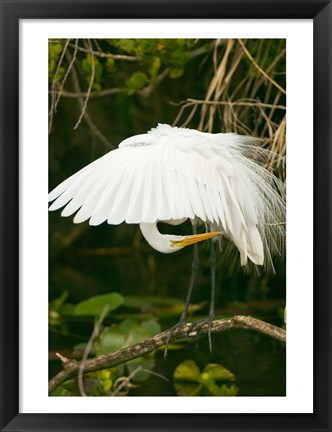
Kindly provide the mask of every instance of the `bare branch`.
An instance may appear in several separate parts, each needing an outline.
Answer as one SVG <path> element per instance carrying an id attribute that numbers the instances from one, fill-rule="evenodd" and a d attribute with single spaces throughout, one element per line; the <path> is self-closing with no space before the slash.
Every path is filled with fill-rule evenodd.
<path id="1" fill-rule="evenodd" d="M 153 352 L 165 345 L 169 333 L 167 330 L 157 335 L 134 345 L 123 348 L 118 351 L 87 360 L 84 366 L 84 373 L 88 373 L 112 367 Z M 253 330 L 266 335 L 281 342 L 286 342 L 286 334 L 285 330 L 260 320 L 247 316 L 235 316 L 231 318 L 213 321 L 211 329 L 212 333 L 217 334 L 230 329 L 240 329 Z M 51 393 L 60 385 L 77 374 L 82 363 L 59 356 L 62 362 L 64 369 L 49 381 L 49 393 Z M 171 342 L 176 340 L 183 339 L 183 334 L 189 331 L 191 324 L 189 323 L 179 330 L 174 331 L 170 339 Z M 195 339 L 199 336 L 205 336 L 208 332 L 208 325 L 206 324 L 201 329 L 198 336 L 197 331 L 193 331 L 186 337 Z"/>
<path id="2" fill-rule="evenodd" d="M 100 139 L 100 141 L 104 143 L 107 148 L 113 148 L 115 147 L 111 143 L 99 130 L 92 120 L 87 110 L 83 111 L 84 102 L 83 101 L 82 97 L 78 97 L 78 103 L 80 107 L 82 112 L 85 120 L 92 133 Z M 81 93 L 78 76 L 75 67 L 76 66 L 72 67 L 71 72 L 75 93 Z M 71 60 L 71 55 L 68 53 L 66 53 L 67 60 L 70 64 Z M 64 92 L 62 92 L 63 96 Z"/>
<path id="3" fill-rule="evenodd" d="M 76 130 L 80 123 L 84 115 L 90 95 L 95 75 L 95 64 L 94 57 L 90 40 L 88 40 L 89 50 L 90 48 L 91 60 L 91 75 L 88 89 L 81 112 L 80 116 L 77 122 L 74 127 L 74 130 Z"/>
<path id="4" fill-rule="evenodd" d="M 90 98 L 94 98 L 108 96 L 112 94 L 116 94 L 121 93 L 122 90 L 118 88 L 109 88 L 111 89 L 107 89 L 96 92 L 90 92 L 89 96 Z M 64 90 L 63 90 L 61 94 L 61 96 L 71 98 L 86 98 L 89 94 L 86 92 L 71 92 Z"/>
<path id="5" fill-rule="evenodd" d="M 277 105 L 265 103 L 263 103 L 258 100 L 254 99 L 252 100 L 242 99 L 235 101 L 208 101 L 192 99 L 188 98 L 187 101 L 190 102 L 198 104 L 217 105 L 225 105 L 238 106 L 261 107 L 275 109 L 286 110 L 286 106 L 282 105 Z"/>
<path id="6" fill-rule="evenodd" d="M 142 366 L 139 366 L 133 370 L 127 377 L 122 377 L 121 381 L 120 382 L 112 392 L 111 395 L 113 396 L 117 396 L 115 395 L 119 394 L 122 389 L 130 384 L 130 380 L 134 378 L 134 376 L 142 370 Z"/>
<path id="7" fill-rule="evenodd" d="M 107 304 L 106 304 L 103 309 L 94 327 L 94 329 L 84 351 L 80 365 L 78 375 L 78 383 L 80 392 L 82 396 L 86 396 L 84 389 L 83 380 L 83 376 L 85 365 L 92 347 L 93 343 L 95 339 L 98 335 L 103 321 L 109 309 L 109 305 Z"/>
<path id="8" fill-rule="evenodd" d="M 62 94 L 64 84 L 66 81 L 72 67 L 76 59 L 77 52 L 78 46 L 78 39 L 76 39 L 74 47 L 75 47 L 71 62 L 70 63 L 65 74 L 60 86 L 55 104 L 55 112 L 57 107 L 59 101 Z M 55 91 L 54 90 L 52 85 L 52 92 Z M 53 96 L 53 92 L 52 94 L 52 98 Z"/>
<path id="9" fill-rule="evenodd" d="M 53 79 L 52 84 L 51 101 L 51 105 L 49 115 L 49 133 L 50 133 L 52 126 L 54 112 L 55 112 L 57 103 L 56 98 L 57 93 L 56 90 L 56 80 L 63 60 L 66 53 L 69 42 L 69 38 L 66 42 L 61 54 Z"/>
<path id="10" fill-rule="evenodd" d="M 187 108 L 191 108 L 191 110 L 185 121 L 181 123 L 181 127 L 186 127 L 192 119 L 196 112 L 199 106 L 207 106 L 212 105 L 217 107 L 222 106 L 230 108 L 235 116 L 233 108 L 238 107 L 244 107 L 260 109 L 265 108 L 270 109 L 272 113 L 275 110 L 279 110 L 286 111 L 286 106 L 278 104 L 274 104 L 264 103 L 256 99 L 247 99 L 243 98 L 238 100 L 232 101 L 230 100 L 220 101 L 202 100 L 189 98 L 184 101 L 178 103 L 170 102 L 172 105 L 176 105 L 180 106 L 179 111 L 173 123 L 173 126 L 179 124 L 179 123 Z M 234 123 L 234 127 L 238 127 L 241 122 L 237 117 Z M 247 130 L 246 133 L 250 135 L 250 131 Z M 225 120 L 223 124 L 226 124 Z"/>
<path id="11" fill-rule="evenodd" d="M 145 97 L 149 96 L 154 88 L 168 75 L 170 68 L 166 68 L 157 76 L 151 84 L 137 91 L 137 95 L 138 94 L 142 96 Z"/>
<path id="12" fill-rule="evenodd" d="M 132 380 L 136 374 L 137 375 L 140 372 L 144 372 L 148 374 L 153 375 L 167 382 L 169 381 L 169 379 L 162 375 L 153 371 L 146 369 L 141 366 L 139 366 L 133 370 L 127 377 L 123 377 L 119 378 L 116 382 L 118 384 L 113 391 L 112 390 L 111 396 L 115 396 L 120 393 L 121 390 L 127 386 L 128 387 L 131 385 L 130 380 Z"/>
<path id="13" fill-rule="evenodd" d="M 99 49 L 98 51 L 94 50 L 93 49 L 92 53 L 95 57 L 106 58 L 112 58 L 116 60 L 121 60 L 133 62 L 138 61 L 140 61 L 140 58 L 135 56 L 119 55 L 118 54 L 106 53 L 102 51 Z M 91 54 L 91 50 L 82 47 L 78 47 L 78 50 L 82 52 L 89 53 Z M 69 45 L 72 46 L 72 44 Z"/>
<path id="14" fill-rule="evenodd" d="M 123 89 L 117 88 L 110 88 L 94 92 L 71 92 L 63 90 L 60 96 L 71 98 L 95 98 L 107 96 L 114 94 L 118 94 L 124 91 Z M 145 97 L 149 96 L 152 91 L 168 74 L 170 68 L 166 68 L 160 73 L 152 83 L 145 87 L 137 91 L 138 95 Z"/>

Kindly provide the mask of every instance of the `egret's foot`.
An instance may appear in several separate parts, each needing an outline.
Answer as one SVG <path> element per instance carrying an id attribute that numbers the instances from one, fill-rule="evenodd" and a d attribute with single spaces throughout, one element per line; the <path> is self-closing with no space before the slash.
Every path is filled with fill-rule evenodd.
<path id="1" fill-rule="evenodd" d="M 196 332 L 198 337 L 202 329 L 207 323 L 208 327 L 208 332 L 209 350 L 212 355 L 212 346 L 211 333 L 212 323 L 214 318 L 214 314 L 210 314 L 207 318 L 200 320 L 197 321 L 192 324 L 191 325 L 188 331 L 188 334 L 190 334 L 194 331 Z"/>
<path id="2" fill-rule="evenodd" d="M 183 331 L 183 327 L 186 325 L 186 321 L 182 320 L 180 320 L 179 323 L 178 323 L 169 329 L 168 332 L 167 338 L 165 342 L 164 358 L 166 359 L 168 351 L 168 346 L 170 339 L 174 333 L 176 331 L 177 331 L 188 341 L 189 341 L 189 337 L 188 336 L 189 332 L 187 332 Z"/>

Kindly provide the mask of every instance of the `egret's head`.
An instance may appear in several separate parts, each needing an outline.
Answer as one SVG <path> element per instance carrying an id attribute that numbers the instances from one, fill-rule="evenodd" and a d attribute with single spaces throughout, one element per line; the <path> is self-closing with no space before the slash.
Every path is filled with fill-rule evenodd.
<path id="1" fill-rule="evenodd" d="M 222 234 L 221 232 L 210 232 L 201 234 L 197 234 L 184 236 L 176 235 L 162 234 L 158 231 L 157 227 L 157 223 L 141 223 L 140 228 L 143 235 L 152 248 L 160 252 L 168 254 L 173 253 L 187 246 L 212 238 Z"/>

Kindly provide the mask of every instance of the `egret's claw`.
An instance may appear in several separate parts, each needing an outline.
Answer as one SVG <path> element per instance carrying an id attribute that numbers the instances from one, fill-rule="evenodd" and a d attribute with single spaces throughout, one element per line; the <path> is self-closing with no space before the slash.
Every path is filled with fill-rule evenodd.
<path id="1" fill-rule="evenodd" d="M 166 359 L 168 351 L 168 346 L 170 339 L 172 336 L 174 332 L 178 330 L 181 335 L 188 341 L 190 340 L 188 336 L 189 332 L 187 332 L 183 331 L 183 327 L 187 324 L 186 323 L 185 321 L 181 321 L 175 325 L 168 330 L 168 334 L 165 343 L 164 358 Z"/>
<path id="2" fill-rule="evenodd" d="M 208 330 L 209 350 L 212 355 L 212 346 L 211 333 L 212 323 L 215 315 L 209 315 L 209 317 L 195 322 L 190 325 L 188 330 L 184 331 L 183 329 L 186 325 L 185 321 L 181 321 L 169 329 L 167 337 L 165 343 L 164 358 L 166 359 L 168 351 L 168 345 L 171 338 L 175 331 L 178 331 L 188 342 L 192 342 L 193 340 L 199 337 L 199 334 L 202 329 L 204 325 L 208 324 Z M 192 334 L 195 331 L 196 335 Z"/>
<path id="3" fill-rule="evenodd" d="M 209 315 L 208 318 L 203 319 L 195 322 L 189 327 L 188 334 L 189 334 L 194 331 L 196 331 L 198 336 L 204 325 L 208 324 L 208 332 L 209 348 L 211 355 L 212 353 L 212 347 L 211 332 L 212 324 L 214 317 L 214 315 Z"/>

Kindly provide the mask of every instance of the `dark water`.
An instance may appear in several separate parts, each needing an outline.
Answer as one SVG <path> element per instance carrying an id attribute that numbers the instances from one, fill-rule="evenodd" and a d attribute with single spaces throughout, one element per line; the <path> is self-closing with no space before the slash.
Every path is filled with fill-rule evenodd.
<path id="1" fill-rule="evenodd" d="M 220 336 L 213 338 L 213 356 L 209 353 L 206 340 L 201 340 L 198 346 L 190 346 L 181 352 L 169 352 L 167 359 L 165 360 L 162 352 L 158 352 L 155 371 L 168 378 L 170 382 L 166 382 L 158 377 L 152 376 L 140 387 L 131 391 L 130 395 L 151 396 L 159 395 L 168 396 L 176 396 L 173 385 L 172 371 L 183 361 L 190 358 L 203 370 L 207 363 L 220 363 L 236 375 L 236 385 L 239 390 L 237 396 L 286 396 L 286 351 L 285 346 L 264 336 L 258 335 L 252 331 L 232 330 Z"/>

